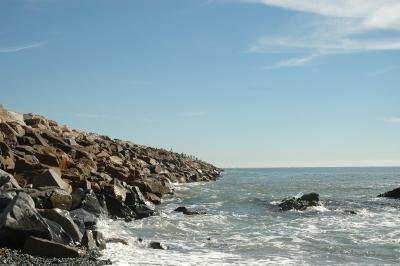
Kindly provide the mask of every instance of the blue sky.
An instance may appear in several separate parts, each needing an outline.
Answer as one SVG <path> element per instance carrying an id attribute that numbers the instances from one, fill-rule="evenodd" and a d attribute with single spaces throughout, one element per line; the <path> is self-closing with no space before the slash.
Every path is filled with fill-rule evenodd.
<path id="1" fill-rule="evenodd" d="M 287 0 L 140 0 L 97 1 L 37 0 L 1 0 L 0 6 L 0 102 L 7 108 L 21 112 L 36 112 L 74 127 L 140 143 L 192 154 L 223 167 L 365 166 L 400 165 L 400 5 L 397 0 L 340 0 L 336 1 L 318 0 L 303 1 Z"/>

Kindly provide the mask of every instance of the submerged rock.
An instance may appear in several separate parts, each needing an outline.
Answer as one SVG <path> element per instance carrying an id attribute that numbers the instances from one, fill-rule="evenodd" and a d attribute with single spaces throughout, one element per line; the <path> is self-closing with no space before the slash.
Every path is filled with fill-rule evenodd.
<path id="1" fill-rule="evenodd" d="M 187 207 L 181 206 L 177 208 L 173 211 L 178 212 L 180 212 L 186 215 L 193 215 L 206 214 L 206 212 L 193 211 L 186 208 Z"/>
<path id="2" fill-rule="evenodd" d="M 319 194 L 312 192 L 313 193 L 308 193 L 303 195 L 299 198 L 294 197 L 283 200 L 278 206 L 279 206 L 281 211 L 296 210 L 302 211 L 308 208 L 309 207 L 315 206 L 319 206 Z"/>
<path id="3" fill-rule="evenodd" d="M 153 241 L 149 243 L 149 247 L 155 249 L 167 250 L 168 248 L 167 246 L 162 243 L 154 241 Z"/>

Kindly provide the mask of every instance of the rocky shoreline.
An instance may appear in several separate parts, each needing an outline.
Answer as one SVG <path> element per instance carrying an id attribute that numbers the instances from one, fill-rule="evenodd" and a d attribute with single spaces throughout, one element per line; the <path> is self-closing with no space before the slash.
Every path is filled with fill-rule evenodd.
<path id="1" fill-rule="evenodd" d="M 141 145 L 69 128 L 39 115 L 15 113 L 0 107 L 0 247 L 0 265 L 60 264 L 103 265 L 111 262 L 96 260 L 96 254 L 100 250 L 106 248 L 106 240 L 96 228 L 96 222 L 104 216 L 129 221 L 145 218 L 157 214 L 155 206 L 161 203 L 163 195 L 175 193 L 173 183 L 195 182 L 216 180 L 220 176 L 222 169 L 187 155 Z"/>

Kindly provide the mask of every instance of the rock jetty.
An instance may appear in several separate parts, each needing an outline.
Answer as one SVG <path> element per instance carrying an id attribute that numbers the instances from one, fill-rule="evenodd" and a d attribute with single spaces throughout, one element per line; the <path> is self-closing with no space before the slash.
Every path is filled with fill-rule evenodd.
<path id="1" fill-rule="evenodd" d="M 195 182 L 216 180 L 220 175 L 221 169 L 190 156 L 169 151 L 145 146 L 92 133 L 85 132 L 60 125 L 56 122 L 35 114 L 21 114 L 9 111 L 0 106 L 0 246 L 36 256 L 62 258 L 68 257 L 84 258 L 93 250 L 106 248 L 106 241 L 100 232 L 96 231 L 96 222 L 104 216 L 128 221 L 145 218 L 156 214 L 155 204 L 161 204 L 163 195 L 175 193 L 173 183 Z M 6 253 L 3 248 L 3 253 L 14 254 L 12 250 Z"/>

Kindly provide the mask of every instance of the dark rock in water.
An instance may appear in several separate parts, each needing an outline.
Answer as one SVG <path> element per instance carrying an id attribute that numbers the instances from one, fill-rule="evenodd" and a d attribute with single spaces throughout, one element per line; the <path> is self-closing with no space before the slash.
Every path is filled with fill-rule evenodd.
<path id="1" fill-rule="evenodd" d="M 91 230 L 86 230 L 84 234 L 82 239 L 81 244 L 89 250 L 93 250 L 97 249 L 96 241 L 95 240 L 93 235 L 93 231 Z"/>
<path id="2" fill-rule="evenodd" d="M 72 218 L 79 228 L 82 234 L 83 233 L 88 229 L 93 229 L 97 222 L 97 217 L 94 215 L 81 208 L 73 210 L 69 212 Z"/>
<path id="3" fill-rule="evenodd" d="M 315 193 L 316 192 L 313 192 L 305 194 L 300 197 L 300 200 L 308 202 L 319 202 L 319 194 Z"/>
<path id="4" fill-rule="evenodd" d="M 45 218 L 43 218 L 47 224 L 50 229 L 51 235 L 51 240 L 56 242 L 59 243 L 66 244 L 68 245 L 73 244 L 73 240 L 71 236 L 67 233 L 61 225 L 57 223 L 52 220 Z"/>
<path id="5" fill-rule="evenodd" d="M 94 192 L 92 191 L 94 190 L 84 191 L 82 188 L 78 188 L 73 191 L 72 196 L 72 205 L 73 205 L 72 209 L 81 208 L 92 214 L 96 216 L 96 217 L 107 216 L 108 213 L 106 209 L 102 207 L 98 198 Z"/>
<path id="6" fill-rule="evenodd" d="M 158 242 L 153 241 L 149 243 L 149 247 L 154 249 L 158 249 L 167 250 L 168 248 L 167 246 L 159 242 Z"/>
<path id="7" fill-rule="evenodd" d="M 97 246 L 100 250 L 102 250 L 106 248 L 106 241 L 102 233 L 98 231 L 93 231 L 93 235 Z"/>
<path id="8" fill-rule="evenodd" d="M 128 245 L 128 241 L 124 239 L 120 238 L 107 238 L 106 241 L 106 243 L 120 243 L 124 245 Z"/>
<path id="9" fill-rule="evenodd" d="M 80 242 L 82 238 L 82 233 L 80 232 L 78 227 L 73 220 L 68 211 L 59 209 L 45 209 L 43 210 L 38 210 L 41 215 L 46 218 L 53 221 L 62 226 L 62 227 L 69 236 L 71 236 L 72 240 L 76 242 Z"/>
<path id="10" fill-rule="evenodd" d="M 308 208 L 308 207 L 317 206 L 319 205 L 319 195 L 316 193 L 312 192 L 312 193 L 305 194 L 299 198 L 289 198 L 282 201 L 278 206 L 279 206 L 281 211 L 296 210 L 302 211 Z"/>
<path id="11" fill-rule="evenodd" d="M 397 188 L 393 190 L 386 192 L 382 194 L 378 195 L 378 197 L 385 197 L 389 198 L 400 199 L 400 187 L 398 188 Z"/>
<path id="12" fill-rule="evenodd" d="M 136 213 L 129 207 L 124 203 L 110 195 L 104 194 L 109 214 L 113 217 L 118 218 L 123 218 L 128 220 L 130 219 L 134 219 L 136 215 Z"/>
<path id="13" fill-rule="evenodd" d="M 4 189 L 5 188 L 7 189 L 12 188 L 21 189 L 21 188 L 18 183 L 12 175 L 0 169 L 0 188 Z"/>
<path id="14" fill-rule="evenodd" d="M 344 210 L 343 212 L 346 214 L 352 214 L 353 215 L 357 214 L 356 211 L 352 210 Z"/>
<path id="15" fill-rule="evenodd" d="M 192 215 L 207 214 L 204 212 L 192 211 L 183 206 L 181 206 L 177 208 L 173 211 L 178 212 L 180 212 L 186 215 Z"/>
<path id="16" fill-rule="evenodd" d="M 85 252 L 76 248 L 65 245 L 52 241 L 36 237 L 30 236 L 26 241 L 24 245 L 22 250 L 26 253 L 36 256 L 47 257 L 63 258 L 70 257 L 83 257 L 85 254 Z"/>
<path id="17" fill-rule="evenodd" d="M 134 211 L 136 215 L 134 219 L 139 219 L 151 216 L 155 214 L 155 207 L 151 202 L 147 201 L 143 195 L 138 187 L 135 186 L 127 192 L 126 197 L 125 203 L 130 209 Z"/>
<path id="18" fill-rule="evenodd" d="M 25 193 L 21 192 L 17 195 L 9 203 L 0 216 L 0 246 L 5 246 L 17 248 L 21 247 L 29 236 L 36 236 L 61 242 L 65 241 L 63 232 L 65 233 L 59 225 L 59 227 L 51 225 L 39 214 L 35 208 L 34 203 L 31 197 Z M 52 229 L 61 230 L 59 232 Z"/>

